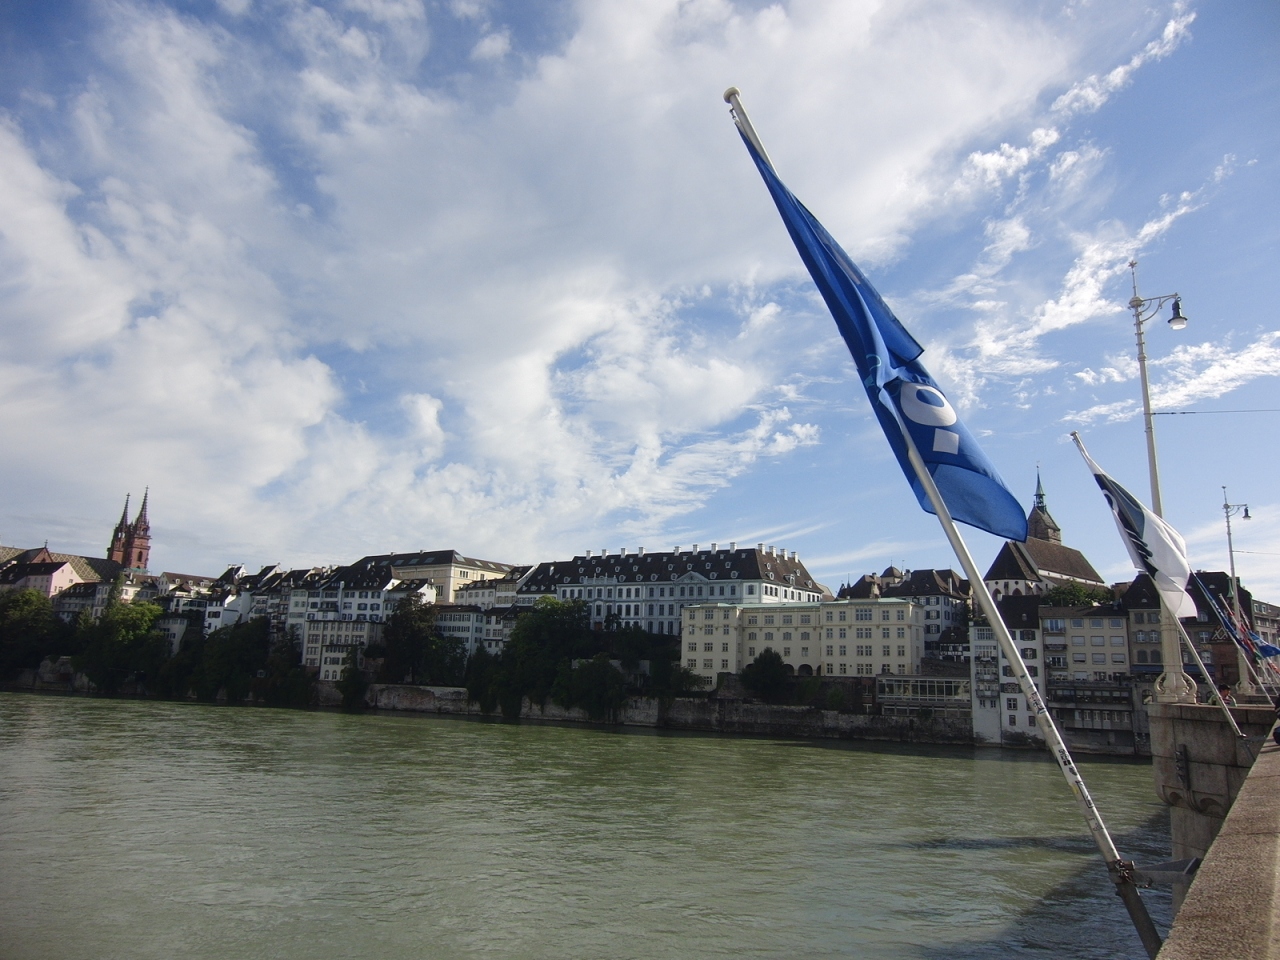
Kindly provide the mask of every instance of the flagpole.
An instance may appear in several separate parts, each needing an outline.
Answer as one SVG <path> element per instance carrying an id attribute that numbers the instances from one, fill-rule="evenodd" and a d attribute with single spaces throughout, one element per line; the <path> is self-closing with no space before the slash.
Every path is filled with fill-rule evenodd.
<path id="1" fill-rule="evenodd" d="M 1009 661 L 1024 696 L 1035 712 L 1037 724 L 1078 802 L 1092 836 L 1106 864 L 1109 875 L 1151 960 L 1155 958 L 1161 947 L 1162 940 L 1141 897 L 1133 875 L 1134 864 L 1121 857 L 1053 720 L 1021 657 L 988 589 L 939 492 L 905 425 L 900 424 L 910 462 L 959 561 L 970 579 L 974 593 L 1006 657 Z"/>
<path id="2" fill-rule="evenodd" d="M 771 159 L 755 131 L 745 110 L 740 101 L 740 91 L 735 87 L 730 87 L 724 92 L 723 99 L 731 106 L 731 114 L 737 127 L 752 144 L 771 170 L 774 169 Z"/>
<path id="3" fill-rule="evenodd" d="M 1186 647 L 1191 654 L 1203 677 L 1208 682 L 1210 675 L 1204 663 L 1185 628 L 1177 617 L 1170 615 Z M 1222 710 L 1226 720 L 1233 730 L 1236 737 L 1241 740 L 1247 742 L 1247 736 L 1242 733 L 1228 707 L 1223 701 L 1220 694 L 1215 691 L 1214 696 Z"/>

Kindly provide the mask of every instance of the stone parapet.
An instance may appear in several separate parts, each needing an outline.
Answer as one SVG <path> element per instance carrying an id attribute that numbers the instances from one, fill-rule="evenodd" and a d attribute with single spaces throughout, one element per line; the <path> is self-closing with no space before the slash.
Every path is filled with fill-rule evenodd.
<path id="1" fill-rule="evenodd" d="M 1280 958 L 1280 927 L 1277 923 L 1280 904 L 1280 747 L 1268 741 L 1245 779 L 1182 904 L 1157 960 L 1258 960 Z"/>
<path id="2" fill-rule="evenodd" d="M 1154 779 L 1158 795 L 1171 809 L 1172 859 L 1204 857 L 1222 825 L 1253 764 L 1258 739 L 1269 732 L 1276 718 L 1271 707 L 1232 707 L 1232 715 L 1244 734 L 1255 739 L 1251 744 L 1238 740 L 1219 707 L 1206 704 L 1149 704 Z"/>

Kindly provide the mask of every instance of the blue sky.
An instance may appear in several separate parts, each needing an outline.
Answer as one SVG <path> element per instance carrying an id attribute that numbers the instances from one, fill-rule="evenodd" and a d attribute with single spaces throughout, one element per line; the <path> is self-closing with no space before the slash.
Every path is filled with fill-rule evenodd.
<path id="1" fill-rule="evenodd" d="M 231 562 L 335 563 L 383 550 L 451 547 L 485 558 L 527 562 L 591 550 L 756 541 L 796 550 L 828 585 L 885 566 L 953 566 L 935 519 L 919 511 L 871 415 L 849 359 L 732 127 L 720 92 L 737 84 L 783 179 L 847 248 L 926 349 L 924 357 L 1019 498 L 1029 505 L 1038 466 L 1063 535 L 1112 580 L 1130 576 L 1125 552 L 1067 433 L 1080 428 L 1096 460 L 1137 493 L 1148 495 L 1126 262 L 1136 257 L 1142 294 L 1181 293 L 1191 326 L 1175 334 L 1159 318 L 1148 325 L 1156 408 L 1202 412 L 1156 418 L 1166 515 L 1187 537 L 1196 566 L 1224 566 L 1221 485 L 1256 518 L 1238 526 L 1238 567 L 1263 598 L 1280 599 L 1279 414 L 1218 412 L 1280 407 L 1280 327 L 1271 284 L 1280 247 L 1280 11 L 1274 3 L 643 2 L 507 4 L 477 0 L 249 0 L 18 3 L 0 11 L 0 480 L 0 542 L 101 553 L 125 492 L 151 486 L 155 568 L 216 572 Z M 976 530 L 967 536 L 982 565 L 999 543 Z"/>

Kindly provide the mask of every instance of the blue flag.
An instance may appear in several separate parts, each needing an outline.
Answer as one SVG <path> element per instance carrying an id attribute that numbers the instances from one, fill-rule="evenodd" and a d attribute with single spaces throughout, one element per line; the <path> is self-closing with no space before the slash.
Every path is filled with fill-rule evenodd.
<path id="1" fill-rule="evenodd" d="M 923 487 L 910 464 L 902 430 L 906 427 L 953 518 L 1001 537 L 1024 542 L 1027 536 L 1026 514 L 919 359 L 923 351 L 850 258 L 809 211 L 788 190 L 748 137 L 742 136 L 770 192 L 803 261 L 828 306 L 851 353 L 878 420 L 923 510 L 934 512 Z"/>

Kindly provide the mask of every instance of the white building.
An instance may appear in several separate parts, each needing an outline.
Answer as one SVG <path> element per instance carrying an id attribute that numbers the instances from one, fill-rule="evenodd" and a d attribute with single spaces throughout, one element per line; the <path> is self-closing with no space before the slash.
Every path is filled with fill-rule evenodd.
<path id="1" fill-rule="evenodd" d="M 718 673 L 739 673 L 765 649 L 773 649 L 797 676 L 842 676 L 911 675 L 918 673 L 923 650 L 923 607 L 906 598 L 882 598 L 873 600 L 834 600 L 772 604 L 703 602 L 685 608 L 682 638 L 682 664 L 714 685 Z"/>
<path id="2" fill-rule="evenodd" d="M 587 603 L 593 627 L 601 628 L 608 622 L 638 627 L 651 633 L 679 635 L 684 621 L 682 612 L 687 605 L 712 602 L 732 604 L 780 604 L 800 601 L 815 602 L 833 599 L 829 589 L 813 580 L 796 553 L 759 544 L 754 548 L 741 548 L 731 542 L 726 550 L 713 542 L 709 548 L 674 549 L 670 552 L 646 553 L 643 547 L 631 553 L 624 548 L 616 554 L 588 552 L 571 560 L 539 564 L 527 577 L 518 589 L 518 605 L 531 606 L 541 595 Z"/>

